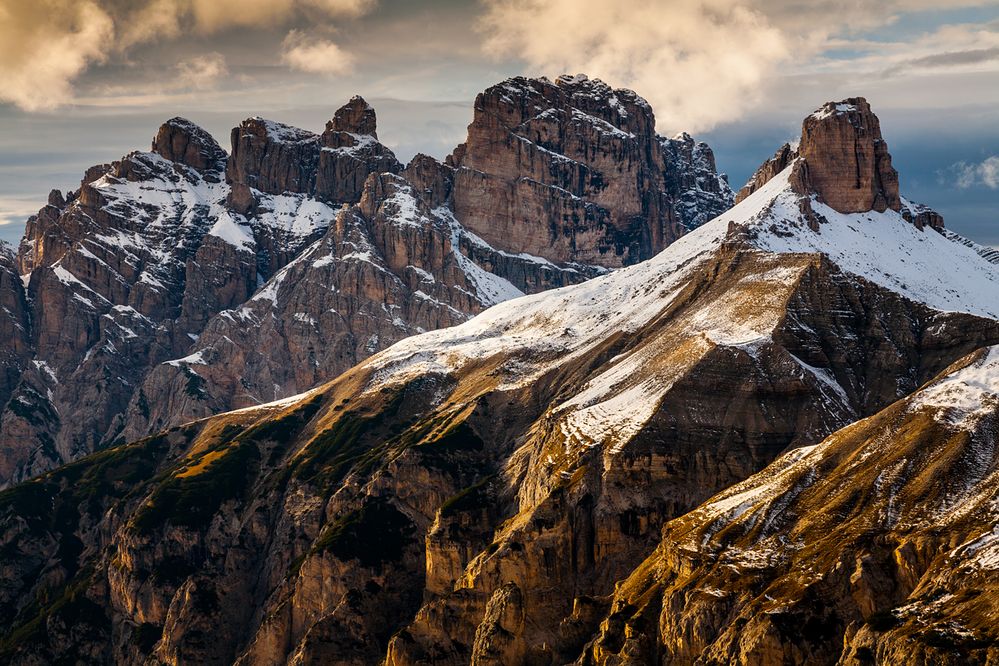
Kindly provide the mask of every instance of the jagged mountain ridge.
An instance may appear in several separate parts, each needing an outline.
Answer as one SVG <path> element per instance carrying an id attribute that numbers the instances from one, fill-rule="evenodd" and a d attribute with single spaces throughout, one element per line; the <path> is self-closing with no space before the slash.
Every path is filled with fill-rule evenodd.
<path id="1" fill-rule="evenodd" d="M 30 638 L 7 643 L 11 661 L 43 660 L 62 649 L 113 662 L 312 663 L 626 663 L 632 654 L 618 636 L 655 643 L 655 625 L 636 623 L 613 635 L 615 586 L 656 552 L 661 530 L 716 493 L 756 473 L 789 448 L 811 446 L 858 419 L 880 413 L 974 350 L 999 342 L 998 269 L 972 248 L 904 218 L 901 210 L 846 212 L 808 177 L 808 158 L 798 157 L 735 208 L 681 239 L 651 260 L 575 286 L 502 303 L 464 324 L 404 340 L 314 391 L 266 406 L 232 412 L 105 452 L 8 491 L 2 499 L 8 567 L 24 574 L 10 579 L 0 601 L 3 624 Z M 87 608 L 88 632 L 73 634 L 68 620 Z M 56 506 L 59 523 L 20 508 Z M 890 178 L 870 198 L 892 201 Z M 37 610 L 26 599 L 57 599 Z M 44 637 L 25 628 L 45 624 Z"/>
<path id="2" fill-rule="evenodd" d="M 531 220 L 533 237 L 558 240 L 568 233 L 579 255 L 561 255 L 547 242 L 529 255 L 508 236 L 488 243 L 468 226 L 455 202 L 467 199 L 461 174 L 466 171 L 419 154 L 405 168 L 377 137 L 375 111 L 359 96 L 344 105 L 318 134 L 260 118 L 249 118 L 232 131 L 230 156 L 204 130 L 179 117 L 161 126 L 149 152 L 134 152 L 113 164 L 89 169 L 78 191 L 51 194 L 49 204 L 30 220 L 15 263 L 26 287 L 12 299 L 29 303 L 27 336 L 32 364 L 19 356 L 2 395 L 0 480 L 21 479 L 115 442 L 126 441 L 189 420 L 294 394 L 327 380 L 407 335 L 459 322 L 504 298 L 583 281 L 611 267 L 649 256 L 684 231 L 675 225 L 650 241 L 636 200 L 655 200 L 659 217 L 682 219 L 691 227 L 731 204 L 732 192 L 716 172 L 710 149 L 686 137 L 674 141 L 656 137 L 649 105 L 632 93 L 576 77 L 555 82 L 519 79 L 524 99 L 507 97 L 511 104 L 538 105 L 527 90 L 543 86 L 565 118 L 547 123 L 570 148 L 587 154 L 586 187 L 574 185 L 552 165 L 571 159 L 520 137 L 522 149 L 545 156 L 552 173 L 524 161 L 508 166 L 503 177 L 536 187 L 535 202 L 573 200 L 599 219 L 629 219 L 608 242 L 600 225 L 576 238 L 577 224 L 554 203 Z M 598 116 L 573 114 L 582 90 L 595 108 L 616 94 L 631 100 L 632 114 L 610 120 L 636 124 L 628 134 Z M 492 151 L 472 142 L 460 149 L 469 163 Z M 488 136 L 490 125 L 476 115 L 469 136 Z M 477 201 L 498 208 L 504 195 L 498 191 Z M 628 197 L 602 195 L 603 191 L 628 191 Z"/>

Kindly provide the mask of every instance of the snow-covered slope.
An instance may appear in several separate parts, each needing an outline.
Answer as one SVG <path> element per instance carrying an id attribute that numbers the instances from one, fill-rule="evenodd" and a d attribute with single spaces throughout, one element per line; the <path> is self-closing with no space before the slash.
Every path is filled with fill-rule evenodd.
<path id="1" fill-rule="evenodd" d="M 919 230 L 894 211 L 840 214 L 813 198 L 810 203 L 824 221 L 813 231 L 798 207 L 801 196 L 788 183 L 793 164 L 734 208 L 691 232 L 650 260 L 577 285 L 514 300 L 495 306 L 461 326 L 429 333 L 399 343 L 370 362 L 380 369 L 379 381 L 397 381 L 427 371 L 450 372 L 471 361 L 497 354 L 564 360 L 616 331 L 635 331 L 669 305 L 677 287 L 690 278 L 700 264 L 727 241 L 738 242 L 774 255 L 821 254 L 846 272 L 865 279 L 933 309 L 999 319 L 999 268 L 969 246 L 930 229 Z M 540 362 L 533 372 L 522 373 L 520 381 L 528 382 L 548 365 Z M 731 313 L 710 313 L 715 320 L 724 321 Z M 773 277 L 779 281 L 793 278 L 794 271 Z"/>
<path id="2" fill-rule="evenodd" d="M 788 177 L 795 166 L 791 165 L 756 193 L 733 210 L 720 216 L 719 220 L 744 225 L 753 237 L 751 242 L 760 249 L 782 253 L 817 252 L 826 255 L 843 270 L 860 276 L 938 310 L 960 312 L 999 319 L 999 269 L 973 243 L 963 242 L 957 235 L 943 234 L 931 229 L 918 229 L 894 211 L 841 214 L 812 196 L 809 204 L 821 221 L 817 230 L 811 229 L 801 214 L 799 203 L 801 196 L 789 186 Z"/>

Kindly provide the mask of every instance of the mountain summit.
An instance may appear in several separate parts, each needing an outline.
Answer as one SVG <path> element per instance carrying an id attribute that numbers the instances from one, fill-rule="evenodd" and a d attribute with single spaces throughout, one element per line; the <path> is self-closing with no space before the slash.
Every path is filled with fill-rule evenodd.
<path id="1" fill-rule="evenodd" d="M 15 663 L 45 663 L 68 651 L 115 663 L 362 663 L 409 664 L 837 663 L 916 653 L 928 663 L 965 658 L 981 663 L 996 645 L 994 584 L 950 581 L 950 576 L 994 566 L 995 430 L 995 351 L 982 349 L 999 343 L 999 269 L 974 244 L 922 222 L 893 189 L 889 157 L 865 104 L 828 105 L 808 120 L 810 148 L 785 146 L 756 176 L 741 201 L 647 259 L 576 284 L 501 301 L 461 324 L 402 339 L 305 393 L 191 422 L 93 454 L 0 495 L 5 584 L 0 591 L 3 658 Z M 572 202 L 545 180 L 587 170 L 534 172 L 522 182 L 502 170 L 521 158 L 551 168 L 564 163 L 540 149 L 543 128 L 611 134 L 595 145 L 628 150 L 638 141 L 639 101 L 630 97 L 606 108 L 611 93 L 591 81 L 515 81 L 486 93 L 481 106 L 508 114 L 484 117 L 448 166 L 417 159 L 403 174 L 371 174 L 358 204 L 341 207 L 327 232 L 242 309 L 216 319 L 215 332 L 265 328 L 310 301 L 293 288 L 323 267 L 362 264 L 365 272 L 344 272 L 324 309 L 342 288 L 393 275 L 423 303 L 451 285 L 439 268 L 405 271 L 409 257 L 394 240 L 423 227 L 459 248 L 470 242 L 499 258 L 512 256 L 456 223 L 464 209 L 427 208 L 426 183 L 483 183 L 482 192 L 517 192 L 521 203 L 544 201 L 595 210 L 596 201 Z M 228 339 L 238 361 L 254 348 L 225 334 L 192 356 L 164 365 L 181 373 L 226 373 L 209 358 Z M 841 152 L 853 140 L 852 171 L 825 158 L 818 146 Z M 493 156 L 475 151 L 480 128 L 501 141 Z M 625 197 L 606 202 L 605 231 L 616 227 Z M 622 165 L 621 192 L 648 163 Z M 430 257 L 454 257 L 454 269 L 489 280 L 453 256 L 430 249 Z M 526 221 L 499 206 L 498 222 L 520 228 Z M 945 509 L 969 497 L 967 522 Z M 598 121 L 600 112 L 620 123 L 621 138 Z M 531 115 L 549 95 L 552 121 Z M 808 544 L 827 544 L 820 558 Z"/>

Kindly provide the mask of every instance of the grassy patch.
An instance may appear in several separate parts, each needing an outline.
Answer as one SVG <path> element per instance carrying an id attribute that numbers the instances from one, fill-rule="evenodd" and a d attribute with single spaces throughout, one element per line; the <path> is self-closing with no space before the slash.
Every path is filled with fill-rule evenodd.
<path id="1" fill-rule="evenodd" d="M 148 534 L 167 523 L 194 528 L 205 527 L 226 500 L 243 498 L 259 461 L 259 452 L 255 443 L 238 440 L 205 452 L 194 467 L 199 467 L 201 459 L 212 456 L 211 460 L 206 462 L 197 474 L 186 476 L 177 475 L 166 478 L 153 492 L 149 499 L 136 513 L 132 525 L 140 534 Z"/>
<path id="2" fill-rule="evenodd" d="M 245 498 L 259 471 L 262 453 L 270 445 L 275 444 L 269 463 L 297 436 L 320 408 L 321 398 L 317 397 L 286 415 L 243 430 L 237 426 L 227 426 L 222 430 L 217 444 L 202 452 L 177 473 L 162 480 L 145 503 L 136 513 L 132 525 L 141 534 L 148 534 L 168 523 L 197 529 L 206 527 L 225 502 Z M 232 440 L 227 439 L 226 435 L 236 435 Z"/>
<path id="3" fill-rule="evenodd" d="M 492 500 L 492 483 L 495 479 L 496 475 L 491 475 L 462 490 L 444 502 L 440 508 L 440 516 L 445 517 L 452 516 L 464 512 L 478 510 L 488 507 Z"/>
<path id="4" fill-rule="evenodd" d="M 398 561 L 402 558 L 405 548 L 413 539 L 415 527 L 406 515 L 384 498 L 367 499 L 361 508 L 342 517 L 330 525 L 320 536 L 313 548 L 314 553 L 329 552 L 341 560 L 358 560 L 363 566 L 381 569 L 382 563 Z"/>

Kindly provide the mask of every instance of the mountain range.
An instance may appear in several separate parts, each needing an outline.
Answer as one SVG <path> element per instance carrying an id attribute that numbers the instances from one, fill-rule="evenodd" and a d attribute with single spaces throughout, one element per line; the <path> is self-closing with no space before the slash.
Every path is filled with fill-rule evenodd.
<path id="1" fill-rule="evenodd" d="M 459 323 L 503 299 L 579 282 L 607 270 L 651 257 L 682 234 L 731 206 L 734 194 L 716 170 L 711 149 L 684 134 L 670 140 L 655 134 L 653 110 L 639 96 L 580 76 L 555 80 L 510 79 L 479 94 L 467 140 L 443 163 L 419 154 L 405 168 L 377 138 L 375 111 L 357 96 L 336 112 L 321 135 L 254 117 L 233 130 L 229 155 L 202 129 L 178 117 L 164 123 L 147 152 L 133 152 L 116 163 L 89 168 L 77 190 L 51 193 L 48 204 L 31 218 L 18 251 L 0 251 L 0 270 L 12 331 L 0 391 L 0 479 L 6 482 L 26 478 L 99 449 L 204 416 L 293 395 L 332 378 L 368 356 L 411 334 Z"/>
<path id="2" fill-rule="evenodd" d="M 8 663 L 231 664 L 989 664 L 999 659 L 999 459 L 999 256 L 947 230 L 941 215 L 904 197 L 878 119 L 863 97 L 827 103 L 803 120 L 800 141 L 782 146 L 736 195 L 718 172 L 709 148 L 686 135 L 658 137 L 652 111 L 638 95 L 581 76 L 504 81 L 479 95 L 467 139 L 443 163 L 421 155 L 403 167 L 377 138 L 374 111 L 358 97 L 341 108 L 320 135 L 253 117 L 233 130 L 230 154 L 182 118 L 164 123 L 148 151 L 88 171 L 79 191 L 52 194 L 0 274 L 6 345 L 0 507 L 0 652 Z"/>

